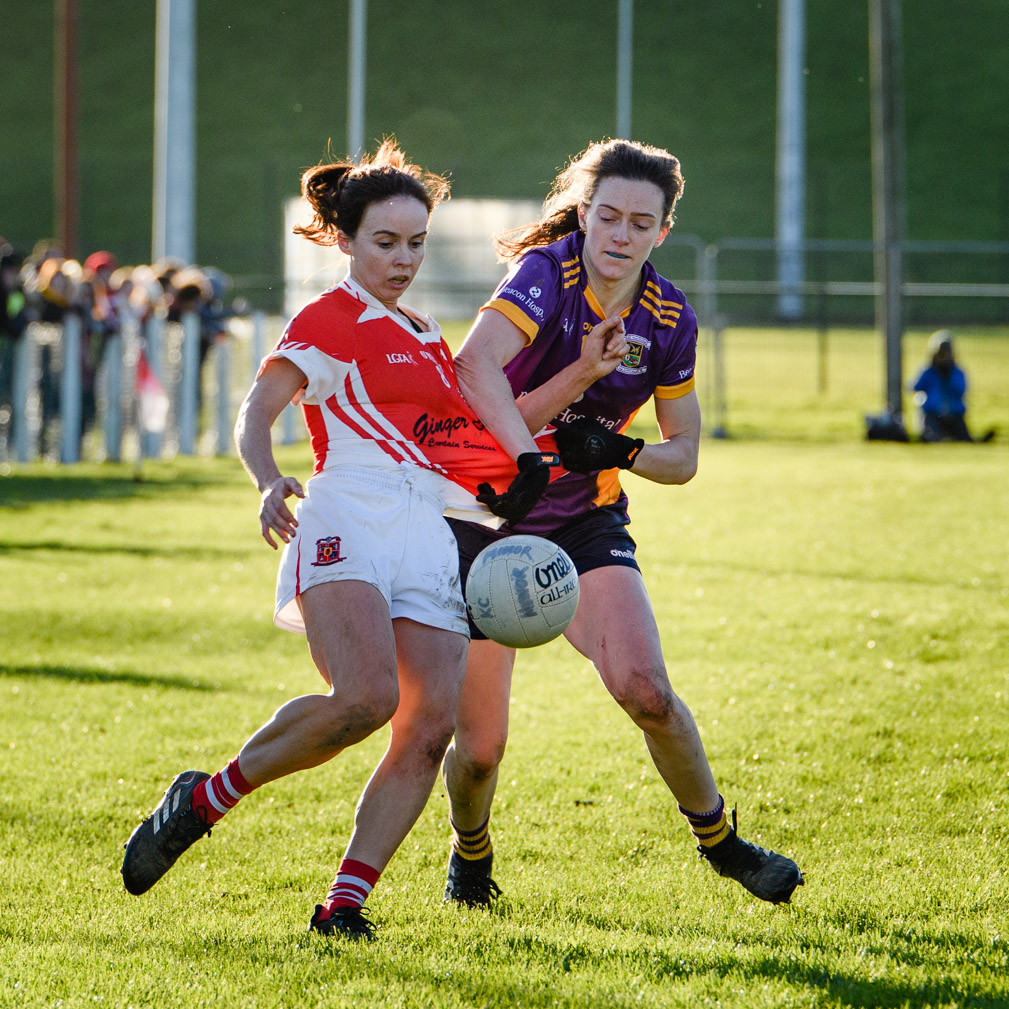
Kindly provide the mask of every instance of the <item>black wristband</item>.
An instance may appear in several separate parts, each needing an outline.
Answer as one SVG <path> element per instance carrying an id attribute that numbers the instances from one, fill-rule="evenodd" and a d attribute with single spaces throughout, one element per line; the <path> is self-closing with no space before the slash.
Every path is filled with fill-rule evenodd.
<path id="1" fill-rule="evenodd" d="M 517 467 L 519 472 L 526 472 L 541 466 L 554 467 L 562 465 L 560 457 L 557 453 L 535 452 L 526 452 L 520 454 L 516 460 Z"/>

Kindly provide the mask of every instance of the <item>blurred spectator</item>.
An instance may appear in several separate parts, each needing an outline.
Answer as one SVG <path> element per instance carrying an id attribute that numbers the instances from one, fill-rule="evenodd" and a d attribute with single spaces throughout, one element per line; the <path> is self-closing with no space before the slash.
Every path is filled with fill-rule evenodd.
<path id="1" fill-rule="evenodd" d="M 134 267 L 129 277 L 130 287 L 128 298 L 131 311 L 143 325 L 152 317 L 163 313 L 165 308 L 164 291 L 152 267 L 145 265 Z"/>
<path id="2" fill-rule="evenodd" d="M 37 296 L 32 303 L 40 321 L 61 324 L 73 294 L 73 265 L 65 271 L 64 266 L 69 262 L 61 255 L 53 254 L 43 259 L 26 286 L 27 290 Z"/>
<path id="3" fill-rule="evenodd" d="M 970 442 L 975 440 L 967 427 L 965 395 L 967 390 L 966 375 L 956 362 L 953 348 L 954 334 L 948 330 L 938 330 L 929 338 L 930 361 L 920 372 L 912 386 L 916 401 L 921 411 L 921 441 L 930 443 L 944 441 Z M 980 440 L 987 441 L 993 437 L 995 431 L 990 431 Z"/>
<path id="4" fill-rule="evenodd" d="M 11 417 L 15 347 L 23 335 L 28 322 L 27 304 L 20 276 L 23 258 L 0 235 L 0 430 L 6 431 L 9 427 Z"/>
<path id="5" fill-rule="evenodd" d="M 82 272 L 80 264 L 65 258 L 62 250 L 54 243 L 43 241 L 36 244 L 22 274 L 31 320 L 61 326 L 76 294 L 75 285 Z M 38 340 L 39 400 L 41 419 L 39 454 L 44 457 L 55 453 L 57 444 L 54 426 L 59 416 L 59 382 L 56 347 L 50 334 Z"/>
<path id="6" fill-rule="evenodd" d="M 171 304 L 174 299 L 173 279 L 176 273 L 185 268 L 186 263 L 175 257 L 165 257 L 150 266 L 152 272 L 162 289 L 162 298 L 171 311 Z M 170 321 L 177 321 L 177 315 L 174 319 L 170 317 Z"/>
<path id="7" fill-rule="evenodd" d="M 118 261 L 112 253 L 105 251 L 99 251 L 93 253 L 86 258 L 83 264 L 83 268 L 98 277 L 106 287 L 112 275 L 118 267 Z"/>
<path id="8" fill-rule="evenodd" d="M 209 304 L 213 299 L 213 288 L 205 273 L 198 267 L 188 266 L 174 272 L 165 289 L 165 294 L 168 301 L 168 317 L 170 321 L 179 321 L 182 316 L 190 312 L 200 312 L 204 305 Z"/>
<path id="9" fill-rule="evenodd" d="M 92 303 L 88 328 L 104 342 L 110 337 L 119 333 L 122 327 L 122 305 L 112 288 L 112 280 L 118 270 L 118 262 L 112 254 L 104 251 L 94 253 L 87 257 L 83 265 L 85 282 L 90 285 L 92 293 Z"/>
<path id="10" fill-rule="evenodd" d="M 15 249 L 0 236 L 0 314 L 0 336 L 11 343 L 21 338 L 28 321 L 27 304 L 21 279 L 22 259 Z"/>
<path id="11" fill-rule="evenodd" d="M 51 239 L 39 239 L 27 258 L 23 259 L 0 236 L 0 431 L 10 416 L 14 347 L 32 321 L 62 326 L 69 312 L 81 318 L 82 435 L 97 419 L 96 380 L 111 337 L 121 332 L 128 316 L 143 326 L 153 316 L 177 323 L 190 311 L 198 316 L 200 332 L 199 360 L 201 367 L 211 346 L 226 336 L 228 319 L 249 310 L 245 302 L 226 303 L 233 283 L 220 269 L 198 267 L 169 256 L 152 265 L 121 267 L 115 255 L 107 250 L 94 251 L 81 263 L 67 257 L 59 243 Z M 41 416 L 40 455 L 53 455 L 56 450 L 55 436 L 60 404 L 59 333 L 42 328 L 33 339 L 37 352 L 34 363 L 40 374 L 38 391 Z"/>

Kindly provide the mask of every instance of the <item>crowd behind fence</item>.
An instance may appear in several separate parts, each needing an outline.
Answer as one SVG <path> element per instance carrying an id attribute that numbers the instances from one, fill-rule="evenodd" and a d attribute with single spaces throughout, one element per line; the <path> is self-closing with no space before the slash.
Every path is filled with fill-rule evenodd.
<path id="1" fill-rule="evenodd" d="M 104 250 L 77 262 L 50 243 L 41 243 L 23 260 L 0 240 L 0 323 L 0 464 L 47 459 L 70 463 L 83 459 L 116 461 L 183 454 L 223 454 L 231 451 L 234 416 L 264 354 L 276 343 L 285 319 L 253 310 L 243 299 L 231 298 L 232 280 L 221 272 L 171 260 L 124 269 Z M 803 326 L 818 330 L 819 392 L 825 392 L 826 328 L 842 323 L 870 324 L 879 288 L 871 274 L 872 242 L 806 242 L 806 280 L 786 290 L 775 278 L 776 245 L 768 240 L 727 240 L 714 246 L 689 235 L 674 235 L 655 256 L 658 269 L 675 280 L 696 307 L 704 333 L 702 397 L 709 434 L 724 432 L 729 393 L 722 333 L 729 327 L 765 324 L 785 330 Z M 913 322 L 938 327 L 1009 320 L 1009 285 L 999 280 L 1009 273 L 1009 243 L 917 243 L 906 243 L 907 276 L 902 293 Z M 417 285 L 474 310 L 494 284 L 486 277 L 470 291 L 460 271 Z M 305 435 L 293 406 L 281 418 L 278 437 L 289 443 Z M 781 295 L 798 295 L 799 317 L 781 318 Z M 462 244 L 452 254 L 465 260 Z"/>
<path id="2" fill-rule="evenodd" d="M 267 319 L 241 299 L 230 299 L 231 279 L 220 271 L 167 259 L 151 265 L 120 267 L 113 254 L 99 250 L 80 262 L 65 255 L 55 243 L 42 242 L 24 259 L 0 238 L 0 462 L 49 459 L 71 464 L 84 458 L 115 461 L 204 451 L 229 452 L 237 398 L 247 389 L 269 340 L 277 340 Z M 283 421 L 285 437 L 294 438 L 293 415 L 289 410 Z"/>

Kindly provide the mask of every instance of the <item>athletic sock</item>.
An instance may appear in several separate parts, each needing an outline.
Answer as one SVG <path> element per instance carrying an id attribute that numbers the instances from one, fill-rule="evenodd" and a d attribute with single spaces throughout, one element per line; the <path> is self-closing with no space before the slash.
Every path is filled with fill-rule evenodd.
<path id="1" fill-rule="evenodd" d="M 471 831 L 463 831 L 452 822 L 453 834 L 452 848 L 465 861 L 475 861 L 483 859 L 492 854 L 492 846 L 489 834 L 489 816 L 479 827 Z"/>
<path id="2" fill-rule="evenodd" d="M 340 907 L 362 907 L 381 875 L 380 871 L 358 860 L 344 858 L 341 862 L 335 879 L 322 906 L 325 912 L 324 917 L 330 917 L 334 909 Z"/>
<path id="3" fill-rule="evenodd" d="M 192 804 L 195 811 L 209 824 L 217 823 L 242 797 L 251 793 L 256 786 L 251 785 L 240 772 L 237 756 L 225 768 L 199 784 L 193 791 Z"/>
<path id="4" fill-rule="evenodd" d="M 714 810 L 707 813 L 696 813 L 688 810 L 678 804 L 678 809 L 686 818 L 695 837 L 702 848 L 711 848 L 728 837 L 731 832 L 731 828 L 726 817 L 723 797 L 719 795 L 718 803 Z"/>

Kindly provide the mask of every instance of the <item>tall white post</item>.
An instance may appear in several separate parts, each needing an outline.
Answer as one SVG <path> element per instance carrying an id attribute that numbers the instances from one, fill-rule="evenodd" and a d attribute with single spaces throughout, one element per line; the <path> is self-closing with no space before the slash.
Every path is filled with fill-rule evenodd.
<path id="1" fill-rule="evenodd" d="M 234 420 L 232 416 L 230 391 L 231 385 L 231 343 L 229 338 L 219 336 L 215 348 L 215 365 L 217 388 L 217 455 L 226 455 L 230 449 Z"/>
<path id="2" fill-rule="evenodd" d="M 83 326 L 81 317 L 74 312 L 68 311 L 63 318 L 63 361 L 60 391 L 61 441 L 61 463 L 75 463 L 80 461 L 80 449 L 82 414 L 82 366 L 81 351 Z"/>
<path id="3" fill-rule="evenodd" d="M 902 345 L 903 323 L 901 288 L 903 277 L 903 247 L 905 226 L 905 131 L 903 87 L 902 34 L 900 0 L 869 0 L 869 38 L 871 101 L 873 205 L 873 230 L 875 250 L 875 280 L 882 286 L 876 307 L 877 327 L 882 330 L 884 338 L 887 412 L 892 420 L 902 424 Z"/>
<path id="4" fill-rule="evenodd" d="M 364 152 L 364 119 L 367 0 L 351 0 L 349 14 L 348 53 L 348 101 L 347 124 L 347 153 L 353 160 L 358 160 Z"/>
<path id="5" fill-rule="evenodd" d="M 195 243 L 195 0 L 158 0 L 156 29 L 154 180 L 153 203 L 152 256 L 154 262 L 166 256 L 177 257 L 187 263 L 194 263 Z"/>
<path id="6" fill-rule="evenodd" d="M 256 311 L 253 315 L 253 327 L 251 353 L 251 366 L 250 385 L 255 382 L 262 359 L 264 355 L 266 319 L 263 311 Z"/>
<path id="7" fill-rule="evenodd" d="M 616 99 L 617 103 L 616 114 L 616 137 L 631 140 L 633 37 L 633 0 L 619 0 L 618 17 L 618 37 Z"/>
<path id="8" fill-rule="evenodd" d="M 104 350 L 105 411 L 105 456 L 108 461 L 120 462 L 122 441 L 122 387 L 123 365 L 123 336 L 118 332 L 110 336 L 106 342 Z"/>
<path id="9" fill-rule="evenodd" d="M 782 289 L 778 299 L 778 314 L 785 319 L 799 318 L 802 312 L 802 297 L 798 287 L 804 280 L 803 249 L 805 222 L 805 0 L 779 0 L 777 139 L 776 172 L 776 231 L 778 279 Z"/>
<path id="10" fill-rule="evenodd" d="M 31 336 L 32 327 L 28 327 L 19 340 L 14 341 L 14 354 L 12 384 L 12 430 L 15 459 L 20 463 L 30 462 L 34 455 L 29 410 L 29 397 L 32 381 L 34 341 Z"/>
<path id="11" fill-rule="evenodd" d="M 144 332 L 144 343 L 148 366 L 163 385 L 165 380 L 165 318 L 153 311 L 146 321 Z M 162 452 L 163 438 L 161 431 L 150 431 L 142 430 L 138 420 L 138 433 L 140 437 L 140 458 L 159 458 Z"/>
<path id="12" fill-rule="evenodd" d="M 199 399 L 199 380 L 200 322 L 198 314 L 194 312 L 187 312 L 180 318 L 183 331 L 179 411 L 179 451 L 181 455 L 195 455 L 197 446 Z"/>

